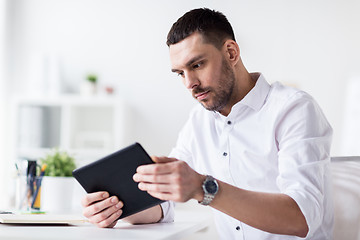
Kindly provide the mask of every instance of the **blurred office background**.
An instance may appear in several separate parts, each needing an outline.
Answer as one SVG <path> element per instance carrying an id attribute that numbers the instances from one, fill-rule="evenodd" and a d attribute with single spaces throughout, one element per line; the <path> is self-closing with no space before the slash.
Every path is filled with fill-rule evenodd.
<path id="1" fill-rule="evenodd" d="M 307 91 L 318 101 L 334 130 L 332 155 L 359 155 L 360 113 L 359 105 L 360 97 L 360 0 L 305 0 L 299 1 L 277 0 L 272 1 L 234 0 L 198 0 L 171 1 L 163 0 L 146 1 L 94 0 L 0 0 L 0 209 L 11 205 L 12 180 L 16 158 L 41 154 L 41 150 L 31 152 L 31 148 L 44 149 L 63 144 L 78 155 L 82 164 L 92 161 L 104 154 L 136 141 L 140 142 L 151 155 L 167 155 L 176 141 L 177 134 L 187 119 L 189 111 L 196 103 L 184 87 L 180 79 L 170 71 L 168 48 L 165 43 L 167 33 L 174 21 L 188 10 L 200 7 L 212 8 L 223 12 L 232 24 L 241 50 L 241 56 L 248 70 L 262 72 L 269 82 L 280 81 Z M 81 92 L 86 76 L 91 73 L 97 74 L 98 80 L 96 95 L 82 97 Z M 109 87 L 114 92 L 109 95 Z M 67 117 L 62 116 L 67 111 Z"/>

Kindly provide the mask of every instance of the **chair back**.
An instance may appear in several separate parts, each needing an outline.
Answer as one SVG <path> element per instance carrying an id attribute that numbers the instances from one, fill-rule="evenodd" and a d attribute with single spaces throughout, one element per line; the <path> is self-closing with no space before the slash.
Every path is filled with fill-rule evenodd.
<path id="1" fill-rule="evenodd" d="M 355 156 L 353 157 L 332 157 L 330 167 L 331 167 L 334 204 L 334 240 L 360 240 L 360 156 Z"/>

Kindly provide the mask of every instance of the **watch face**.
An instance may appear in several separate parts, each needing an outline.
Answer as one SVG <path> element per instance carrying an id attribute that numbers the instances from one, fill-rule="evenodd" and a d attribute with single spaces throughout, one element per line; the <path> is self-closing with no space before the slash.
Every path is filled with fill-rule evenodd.
<path id="1" fill-rule="evenodd" d="M 217 192 L 218 188 L 217 184 L 213 181 L 207 181 L 205 184 L 206 191 L 211 194 L 215 194 Z"/>

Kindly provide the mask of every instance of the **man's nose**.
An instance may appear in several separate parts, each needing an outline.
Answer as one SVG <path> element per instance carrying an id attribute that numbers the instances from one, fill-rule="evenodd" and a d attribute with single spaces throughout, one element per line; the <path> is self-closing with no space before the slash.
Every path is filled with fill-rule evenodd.
<path id="1" fill-rule="evenodd" d="M 190 72 L 186 72 L 188 73 L 185 73 L 184 83 L 186 88 L 190 90 L 200 85 L 200 82 L 197 76 L 196 75 L 196 74 Z"/>

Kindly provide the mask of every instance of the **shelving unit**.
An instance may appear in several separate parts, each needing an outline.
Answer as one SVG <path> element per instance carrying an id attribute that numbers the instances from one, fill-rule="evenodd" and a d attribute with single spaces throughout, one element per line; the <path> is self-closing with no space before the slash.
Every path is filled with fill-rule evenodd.
<path id="1" fill-rule="evenodd" d="M 13 130 L 15 138 L 14 141 L 14 158 L 38 159 L 54 148 L 65 150 L 74 155 L 77 160 L 81 163 L 90 162 L 121 148 L 128 144 L 126 140 L 131 128 L 130 124 L 129 114 L 123 101 L 116 97 L 85 97 L 74 95 L 65 95 L 65 96 L 41 98 L 42 97 L 19 97 L 14 100 L 14 122 Z"/>

